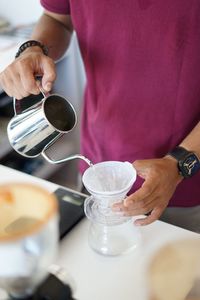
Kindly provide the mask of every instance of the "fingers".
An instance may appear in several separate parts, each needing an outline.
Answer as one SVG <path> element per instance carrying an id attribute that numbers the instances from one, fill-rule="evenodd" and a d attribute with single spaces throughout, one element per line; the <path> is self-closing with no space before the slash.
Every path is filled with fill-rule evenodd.
<path id="1" fill-rule="evenodd" d="M 45 91 L 49 92 L 52 88 L 53 83 L 56 78 L 56 74 L 55 65 L 52 59 L 40 53 L 35 53 L 31 54 L 25 54 L 17 59 L 4 70 L 0 75 L 0 82 L 1 86 L 4 90 L 10 97 L 14 97 L 17 99 L 21 99 L 28 96 L 28 95 L 32 94 L 36 95 L 40 93 L 38 85 L 36 81 L 36 75 L 41 75 L 42 79 L 42 86 Z"/>
<path id="2" fill-rule="evenodd" d="M 20 83 L 19 85 L 20 79 L 19 74 L 15 73 L 14 69 L 11 73 L 9 68 L 6 72 L 6 75 L 5 73 L 1 74 L 1 85 L 2 87 L 11 98 L 14 94 L 17 99 L 21 99 L 23 96 L 20 90 Z"/>
<path id="3" fill-rule="evenodd" d="M 145 178 L 147 176 L 150 165 L 149 161 L 147 160 L 135 160 L 133 163 L 133 167 L 136 169 L 137 173 L 140 177 Z"/>
<path id="4" fill-rule="evenodd" d="M 149 224 L 158 219 L 168 204 L 177 186 L 177 171 L 173 173 L 174 165 L 169 166 L 168 162 L 164 159 L 153 159 L 151 160 L 144 160 L 136 161 L 132 164 L 136 169 L 138 174 L 145 179 L 145 180 L 141 188 L 128 197 L 121 203 L 116 203 L 113 207 L 113 211 L 119 211 L 125 216 L 135 216 L 150 213 L 146 218 L 136 220 L 134 224 L 141 225 L 145 225 Z"/>
<path id="5" fill-rule="evenodd" d="M 43 64 L 42 68 L 43 68 L 42 87 L 43 89 L 48 92 L 52 89 L 53 82 L 54 82 L 56 78 L 56 74 L 55 65 L 52 60 L 45 60 L 47 59 L 43 60 Z"/>
<path id="6" fill-rule="evenodd" d="M 30 68 L 29 68 L 25 66 L 21 66 L 20 70 L 20 82 L 18 82 L 17 86 L 20 86 L 20 90 L 21 90 L 23 96 L 27 96 L 31 94 L 36 95 L 40 93 L 40 91 L 36 81 L 35 76 Z"/>
<path id="7" fill-rule="evenodd" d="M 159 219 L 164 210 L 166 206 L 162 206 L 158 204 L 160 204 L 160 199 L 155 199 L 149 201 L 145 200 L 143 203 L 143 205 L 136 207 L 132 208 L 123 206 L 123 203 L 119 203 L 121 204 L 116 207 L 118 208 L 114 207 L 113 210 L 116 212 L 122 212 L 120 213 L 124 216 L 135 216 L 148 214 L 148 216 L 143 217 L 145 218 L 140 218 L 135 220 L 134 223 L 137 226 L 142 226 L 150 224 L 155 221 Z"/>
<path id="8" fill-rule="evenodd" d="M 147 213 L 153 209 L 156 197 L 154 194 L 155 190 L 156 190 L 156 186 L 151 184 L 151 180 L 147 181 L 149 182 L 144 182 L 141 188 L 129 196 L 129 197 L 125 198 L 123 202 L 119 202 L 114 204 L 113 207 L 113 211 L 123 211 L 124 214 L 128 216 L 133 216 Z"/>
<path id="9" fill-rule="evenodd" d="M 12 97 L 12 96 L 18 99 L 21 99 L 28 96 L 28 95 L 32 93 L 32 90 L 29 90 L 29 86 L 28 83 L 30 79 L 30 72 L 31 74 L 31 78 L 33 78 L 32 72 L 30 70 L 26 65 L 20 64 L 16 62 L 17 63 L 13 63 L 6 68 L 4 72 L 1 73 L 1 83 L 2 87 L 9 96 Z"/>
<path id="10" fill-rule="evenodd" d="M 143 226 L 148 225 L 159 219 L 163 212 L 165 208 L 166 207 L 157 207 L 153 209 L 149 215 L 144 218 L 136 219 L 134 222 L 135 225 L 138 226 Z"/>
<path id="11" fill-rule="evenodd" d="M 146 198 L 138 202 L 131 204 L 133 205 L 125 206 L 123 202 L 119 203 L 113 205 L 113 211 L 118 212 L 122 212 L 124 216 L 135 216 L 149 213 L 154 207 L 156 202 L 157 203 L 159 200 L 160 199 Z"/>
<path id="12" fill-rule="evenodd" d="M 113 207 L 113 211 L 117 212 L 121 212 L 124 216 L 133 216 L 144 215 L 149 213 L 149 215 L 144 218 L 140 219 L 138 219 L 133 223 L 136 225 L 140 226 L 147 225 L 153 222 L 158 219 L 164 210 L 167 204 L 163 204 L 163 200 L 162 197 L 157 196 L 153 193 L 156 189 L 156 187 L 155 187 L 146 194 L 145 191 L 146 191 L 143 187 L 122 202 L 114 204 Z M 142 199 L 143 198 L 138 198 L 142 195 L 142 196 L 147 196 Z M 134 197 L 137 192 L 136 198 Z M 126 204 L 123 202 L 127 201 L 127 203 Z M 136 199 L 136 201 L 134 200 L 132 199 Z"/>
<path id="13" fill-rule="evenodd" d="M 132 205 L 135 205 L 136 202 L 140 202 L 139 206 L 142 202 L 142 200 L 146 198 L 151 196 L 154 192 L 156 190 L 156 186 L 154 182 L 153 184 L 151 180 L 149 180 L 147 181 L 149 182 L 145 181 L 140 189 L 139 189 L 134 193 L 128 197 L 124 200 L 124 206 L 128 207 Z"/>

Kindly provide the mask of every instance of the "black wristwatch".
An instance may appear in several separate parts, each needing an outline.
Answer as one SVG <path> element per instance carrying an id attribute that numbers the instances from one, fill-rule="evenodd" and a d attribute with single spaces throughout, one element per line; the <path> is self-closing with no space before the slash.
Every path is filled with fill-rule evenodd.
<path id="1" fill-rule="evenodd" d="M 176 159 L 178 163 L 178 168 L 179 172 L 184 178 L 188 178 L 191 177 L 197 173 L 200 169 L 200 160 L 197 155 L 193 152 L 189 151 L 184 148 L 180 146 L 178 146 L 168 153 L 168 155 L 170 155 Z"/>

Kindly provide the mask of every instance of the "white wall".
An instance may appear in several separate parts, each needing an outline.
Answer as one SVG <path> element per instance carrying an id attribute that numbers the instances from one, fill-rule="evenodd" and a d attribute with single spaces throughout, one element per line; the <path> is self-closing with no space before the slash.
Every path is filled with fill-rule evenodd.
<path id="1" fill-rule="evenodd" d="M 0 0 L 0 16 L 7 18 L 11 23 L 15 25 L 17 24 L 30 23 L 34 22 L 38 19 L 42 12 L 42 8 L 39 0 L 10 0 L 12 1 L 4 0 Z"/>

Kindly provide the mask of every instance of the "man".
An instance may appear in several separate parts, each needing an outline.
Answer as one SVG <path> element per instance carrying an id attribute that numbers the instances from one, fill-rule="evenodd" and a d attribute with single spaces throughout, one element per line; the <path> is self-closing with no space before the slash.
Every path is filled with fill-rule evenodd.
<path id="1" fill-rule="evenodd" d="M 147 225 L 159 218 L 195 231 L 200 232 L 200 171 L 200 121 L 200 10 L 200 2 L 195 0 L 169 0 L 165 1 L 153 0 L 86 0 L 40 0 L 45 10 L 32 35 L 34 41 L 21 47 L 14 62 L 0 74 L 0 83 L 8 94 L 19 99 L 39 92 L 34 76 L 38 74 L 42 75 L 42 86 L 47 92 L 51 89 L 56 76 L 54 62 L 66 51 L 73 29 L 76 31 L 86 72 L 87 81 L 82 119 L 81 146 L 82 153 L 94 163 L 107 160 L 130 161 L 138 172 L 138 179 L 130 195 L 120 204 L 116 205 L 113 209 L 122 211 L 126 215 L 134 215 L 147 214 L 145 218 L 137 218 L 135 225 Z M 47 47 L 49 52 L 47 57 Z"/>

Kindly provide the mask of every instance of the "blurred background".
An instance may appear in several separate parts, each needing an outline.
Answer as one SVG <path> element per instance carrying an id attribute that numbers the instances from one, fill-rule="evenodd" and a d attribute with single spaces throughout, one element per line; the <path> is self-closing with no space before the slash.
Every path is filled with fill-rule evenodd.
<path id="1" fill-rule="evenodd" d="M 0 86 L 0 164 L 2 164 L 29 174 L 75 189 L 79 189 L 77 165 L 78 161 L 75 160 L 58 165 L 52 165 L 46 162 L 42 157 L 32 158 L 24 158 L 12 150 L 7 137 L 7 124 L 14 114 L 13 109 L 13 99 L 7 96 Z M 74 106 L 78 116 L 78 123 L 76 128 L 71 133 L 67 134 L 60 139 L 48 150 L 48 154 L 53 158 L 58 159 L 66 157 L 71 154 L 79 153 L 79 138 L 80 116 L 85 80 L 85 74 L 75 33 L 74 32 L 70 46 L 65 55 L 56 63 L 57 73 L 57 78 L 52 92 L 55 92 L 69 99 Z M 14 0 L 10 2 L 6 0 L 0 0 L 0 71 L 2 71 L 7 65 L 11 63 L 20 44 L 29 39 L 35 23 L 42 13 L 42 8 L 39 0 Z"/>

